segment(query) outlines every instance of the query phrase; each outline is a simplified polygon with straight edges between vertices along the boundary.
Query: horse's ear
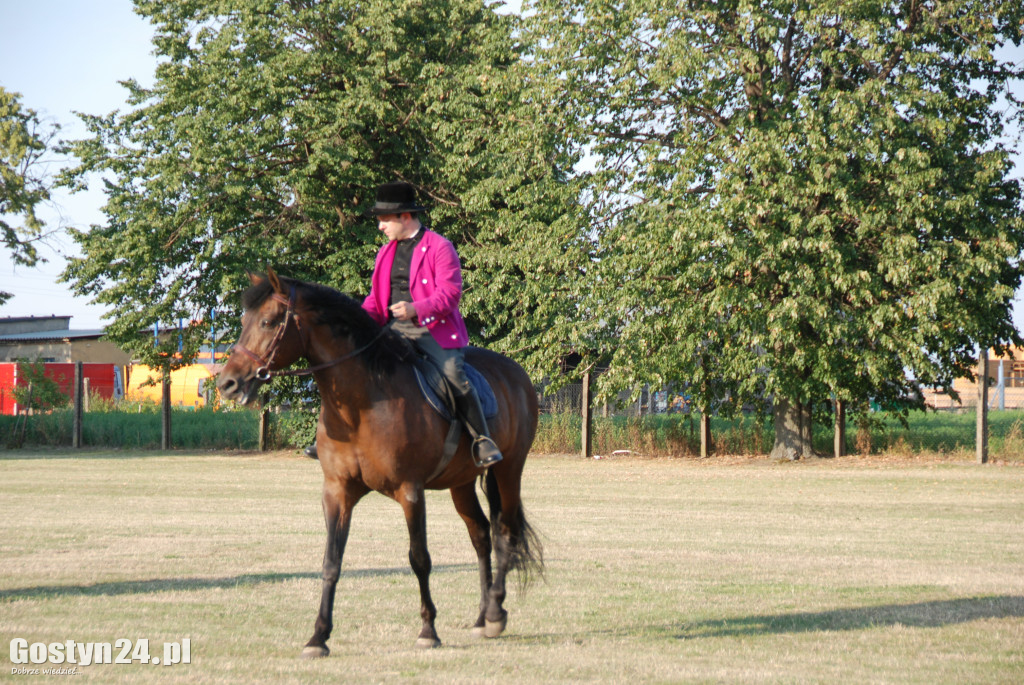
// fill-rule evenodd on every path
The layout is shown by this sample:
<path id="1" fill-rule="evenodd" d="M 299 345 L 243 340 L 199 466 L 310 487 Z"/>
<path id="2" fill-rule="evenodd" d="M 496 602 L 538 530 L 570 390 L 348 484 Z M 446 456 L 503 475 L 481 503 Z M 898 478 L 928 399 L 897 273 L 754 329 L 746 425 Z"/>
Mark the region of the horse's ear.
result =
<path id="1" fill-rule="evenodd" d="M 279 294 L 285 294 L 284 289 L 277 274 L 272 268 L 268 267 L 267 272 L 267 276 L 274 291 Z"/>
<path id="2" fill-rule="evenodd" d="M 264 277 L 258 274 L 251 272 L 247 272 L 251 285 L 254 286 L 258 285 L 264 281 Z"/>

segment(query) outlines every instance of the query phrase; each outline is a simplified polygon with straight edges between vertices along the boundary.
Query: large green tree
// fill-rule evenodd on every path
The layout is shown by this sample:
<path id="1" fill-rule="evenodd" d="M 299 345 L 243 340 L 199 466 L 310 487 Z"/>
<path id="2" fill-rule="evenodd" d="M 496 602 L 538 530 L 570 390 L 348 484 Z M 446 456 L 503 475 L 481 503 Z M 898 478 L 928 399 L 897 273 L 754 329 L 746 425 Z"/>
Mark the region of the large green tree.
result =
<path id="1" fill-rule="evenodd" d="M 524 62 L 517 17 L 498 13 L 482 0 L 289 0 L 136 0 L 136 10 L 154 23 L 158 69 L 151 89 L 129 82 L 130 106 L 125 112 L 85 118 L 93 136 L 74 145 L 82 164 L 68 176 L 69 183 L 98 171 L 107 180 L 106 224 L 74 233 L 84 256 L 72 261 L 65 275 L 78 291 L 112 307 L 111 337 L 148 360 L 175 351 L 177 337 L 159 349 L 137 332 L 157 322 L 193 321 L 183 333 L 186 360 L 207 335 L 209 310 L 226 305 L 224 324 L 235 324 L 236 293 L 246 282 L 245 271 L 271 265 L 280 273 L 331 285 L 358 296 L 367 293 L 374 255 L 382 240 L 373 222 L 363 217 L 378 183 L 401 179 L 415 184 L 430 211 L 430 224 L 455 242 L 462 258 L 466 283 L 464 309 L 476 340 L 530 359 L 538 348 L 521 343 L 546 330 L 545 320 L 560 315 L 549 284 L 531 276 L 558 270 L 566 252 L 552 237 L 571 189 L 562 171 L 572 163 L 559 157 L 554 120 L 540 103 Z"/>
<path id="2" fill-rule="evenodd" d="M 33 267 L 41 258 L 34 244 L 44 236 L 45 223 L 37 216 L 36 210 L 50 198 L 50 181 L 44 170 L 43 160 L 58 129 L 41 121 L 37 113 L 21 104 L 19 95 L 0 86 L 0 244 L 7 250 L 15 264 Z M 11 297 L 10 293 L 0 291 L 0 305 Z"/>
<path id="3" fill-rule="evenodd" d="M 586 352 L 611 360 L 606 389 L 646 382 L 686 382 L 698 406 L 728 409 L 761 397 L 775 401 L 776 457 L 798 457 L 810 449 L 800 420 L 812 400 L 832 396 L 851 402 L 899 396 L 916 383 L 946 385 L 969 370 L 977 345 L 996 346 L 1021 340 L 1012 324 L 1010 301 L 1021 280 L 1024 231 L 1019 183 L 1011 178 L 1010 156 L 999 141 L 1019 106 L 1008 87 L 1024 67 L 996 58 L 998 45 L 1021 45 L 1024 5 L 999 0 L 866 2 L 859 0 L 808 1 L 536 0 L 534 29 L 547 40 L 537 59 L 563 95 L 557 106 L 575 118 L 574 145 L 591 153 L 586 200 L 600 261 L 593 273 L 594 315 L 574 324 Z"/>

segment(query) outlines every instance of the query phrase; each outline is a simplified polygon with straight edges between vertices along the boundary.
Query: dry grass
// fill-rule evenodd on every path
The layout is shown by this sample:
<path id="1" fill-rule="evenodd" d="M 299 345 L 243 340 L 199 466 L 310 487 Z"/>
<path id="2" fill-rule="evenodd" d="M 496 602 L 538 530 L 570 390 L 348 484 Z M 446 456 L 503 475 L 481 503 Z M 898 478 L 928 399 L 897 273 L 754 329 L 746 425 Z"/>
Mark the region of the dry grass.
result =
<path id="1" fill-rule="evenodd" d="M 290 454 L 121 456 L 108 454 L 41 459 L 10 452 L 0 459 L 0 512 L 5 523 L 0 547 L 0 678 L 11 679 L 7 645 L 14 636 L 44 642 L 148 638 L 152 644 L 191 638 L 194 663 L 187 666 L 93 665 L 78 676 L 93 682 L 518 682 L 1020 682 L 1024 677 L 1024 469 L 1011 466 L 978 466 L 944 457 L 824 460 L 782 464 L 743 458 L 703 460 L 533 458 L 526 471 L 525 496 L 529 516 L 546 540 L 547 580 L 524 595 L 511 593 L 509 631 L 499 641 L 475 642 L 467 632 L 476 604 L 476 569 L 466 534 L 445 493 L 432 493 L 428 502 L 434 592 L 443 647 L 426 653 L 412 648 L 419 625 L 416 581 L 407 568 L 405 527 L 398 506 L 375 494 L 358 506 L 340 583 L 331 659 L 310 663 L 295 659 L 315 619 L 323 539 L 317 464 Z"/>

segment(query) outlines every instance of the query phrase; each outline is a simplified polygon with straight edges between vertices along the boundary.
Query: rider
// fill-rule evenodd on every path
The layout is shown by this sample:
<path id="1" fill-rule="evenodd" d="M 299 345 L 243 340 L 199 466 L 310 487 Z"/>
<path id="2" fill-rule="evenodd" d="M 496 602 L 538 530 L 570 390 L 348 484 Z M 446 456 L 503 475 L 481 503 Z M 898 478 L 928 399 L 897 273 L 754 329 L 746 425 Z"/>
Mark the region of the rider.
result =
<path id="1" fill-rule="evenodd" d="M 375 204 L 367 213 L 376 218 L 379 230 L 389 239 L 376 256 L 370 292 L 361 306 L 381 325 L 388 325 L 408 339 L 439 368 L 453 389 L 458 411 L 476 435 L 472 448 L 473 457 L 478 467 L 487 467 L 501 460 L 501 452 L 490 437 L 479 399 L 464 370 L 464 348 L 468 343 L 468 331 L 458 308 L 462 293 L 461 264 L 451 241 L 425 227 L 419 214 L 427 210 L 418 204 L 414 187 L 406 182 L 391 182 L 377 187 Z"/>

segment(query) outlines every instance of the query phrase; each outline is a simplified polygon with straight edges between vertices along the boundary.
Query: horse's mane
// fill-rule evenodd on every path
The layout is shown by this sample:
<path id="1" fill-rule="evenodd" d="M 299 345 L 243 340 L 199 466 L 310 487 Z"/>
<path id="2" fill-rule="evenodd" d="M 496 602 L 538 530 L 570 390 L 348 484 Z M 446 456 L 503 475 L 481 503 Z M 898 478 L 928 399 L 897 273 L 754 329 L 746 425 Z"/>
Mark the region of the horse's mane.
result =
<path id="1" fill-rule="evenodd" d="M 358 356 L 372 372 L 379 376 L 390 376 L 400 363 L 410 361 L 413 353 L 411 344 L 407 339 L 388 328 L 382 331 L 380 326 L 362 307 L 355 299 L 330 287 L 279 276 L 280 283 L 287 288 L 293 287 L 307 308 L 316 312 L 316 324 L 327 325 L 335 337 L 350 337 L 355 348 L 367 347 Z M 274 291 L 269 279 L 265 279 L 246 290 L 241 298 L 245 311 L 259 307 Z"/>

